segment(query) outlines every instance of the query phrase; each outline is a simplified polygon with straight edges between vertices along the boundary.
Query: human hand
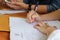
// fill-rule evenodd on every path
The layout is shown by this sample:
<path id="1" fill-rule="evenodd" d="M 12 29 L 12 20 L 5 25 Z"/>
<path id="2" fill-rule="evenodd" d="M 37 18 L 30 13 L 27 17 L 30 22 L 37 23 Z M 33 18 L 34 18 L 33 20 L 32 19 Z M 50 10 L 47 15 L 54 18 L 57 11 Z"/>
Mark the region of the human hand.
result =
<path id="1" fill-rule="evenodd" d="M 1 5 L 2 4 L 5 4 L 5 1 L 4 0 L 0 0 Z"/>
<path id="2" fill-rule="evenodd" d="M 7 6 L 13 9 L 21 10 L 23 8 L 21 6 L 13 5 L 15 4 L 6 3 Z"/>
<path id="3" fill-rule="evenodd" d="M 40 20 L 40 15 L 39 17 L 38 13 L 33 10 L 31 10 L 27 15 L 27 21 L 30 23 L 34 23 L 32 22 Z"/>
<path id="4" fill-rule="evenodd" d="M 3 1 L 1 0 L 0 0 L 1 3 Z"/>
<path id="5" fill-rule="evenodd" d="M 11 0 L 11 2 L 6 2 L 7 6 L 8 6 L 14 9 L 25 9 L 29 6 L 28 5 L 22 2 L 18 2 L 15 0 L 16 1 Z"/>
<path id="6" fill-rule="evenodd" d="M 39 23 L 33 27 L 35 28 L 39 31 L 48 36 L 49 35 L 55 30 L 58 29 L 54 26 L 55 27 L 50 26 L 46 23 Z"/>
<path id="7" fill-rule="evenodd" d="M 22 7 L 17 5 L 13 4 L 13 2 L 17 2 L 17 0 L 11 0 L 7 2 L 6 1 L 6 5 L 13 9 L 22 9 Z"/>

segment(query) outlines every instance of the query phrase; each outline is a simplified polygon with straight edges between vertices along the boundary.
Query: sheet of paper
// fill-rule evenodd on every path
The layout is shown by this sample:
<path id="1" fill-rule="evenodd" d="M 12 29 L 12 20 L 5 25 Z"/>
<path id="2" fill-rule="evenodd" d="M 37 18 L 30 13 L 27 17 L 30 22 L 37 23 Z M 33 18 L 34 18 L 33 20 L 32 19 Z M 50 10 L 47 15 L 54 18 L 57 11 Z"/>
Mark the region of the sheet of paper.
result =
<path id="1" fill-rule="evenodd" d="M 60 30 L 60 21 L 44 21 L 44 23 L 47 23 L 51 26 L 56 26 L 58 30 L 59 28 Z"/>
<path id="2" fill-rule="evenodd" d="M 24 18 L 10 17 L 10 40 L 46 40 L 47 37 L 44 35 L 43 34 L 33 27 L 37 23 L 30 24 L 26 22 L 26 19 L 23 19 Z M 57 26 L 59 26 L 59 22 L 58 21 L 50 21 L 50 22 L 47 22 L 46 20 L 45 22 L 49 23 L 51 25 L 53 26 L 54 24 L 56 25 L 57 24 Z M 56 24 L 55 24 L 56 23 Z M 58 23 L 58 24 L 57 23 Z"/>
<path id="3" fill-rule="evenodd" d="M 47 37 L 41 33 L 34 28 L 32 27 L 36 24 L 35 23 L 31 24 L 27 23 L 26 20 L 27 19 L 19 18 L 14 17 L 16 18 L 13 17 L 10 17 L 10 40 L 43 40 Z M 43 39 L 43 37 L 44 37 L 44 38 Z"/>
<path id="4" fill-rule="evenodd" d="M 0 10 L 0 14 L 9 14 L 16 13 L 27 12 L 24 10 Z"/>

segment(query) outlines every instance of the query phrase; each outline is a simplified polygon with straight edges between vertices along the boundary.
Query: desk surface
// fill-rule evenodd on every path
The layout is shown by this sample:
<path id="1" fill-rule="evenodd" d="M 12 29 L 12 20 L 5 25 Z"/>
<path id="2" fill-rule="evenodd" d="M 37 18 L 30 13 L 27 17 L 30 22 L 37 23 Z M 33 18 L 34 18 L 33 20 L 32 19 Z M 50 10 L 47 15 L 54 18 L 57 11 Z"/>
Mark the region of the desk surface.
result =
<path id="1" fill-rule="evenodd" d="M 25 12 L 23 13 L 16 13 L 14 14 L 15 13 L 11 14 L 7 15 L 9 14 L 1 15 L 0 16 L 0 31 L 9 31 L 9 17 L 12 16 L 17 17 L 21 17 L 25 18 L 26 17 L 26 13 Z M 0 10 L 13 10 L 5 5 L 1 5 L 0 3 Z"/>
<path id="2" fill-rule="evenodd" d="M 9 36 L 10 33 L 8 32 L 10 31 L 9 28 L 9 17 L 12 16 L 17 17 L 21 17 L 25 18 L 26 17 L 26 13 L 15 13 L 17 14 L 13 14 L 7 15 L 8 14 L 4 15 L 0 15 L 0 40 L 9 40 L 10 37 Z M 2 35 L 1 36 L 1 34 L 2 34 Z"/>
<path id="3" fill-rule="evenodd" d="M 11 14 L 7 15 L 9 14 L 4 15 L 0 15 L 0 40 L 9 40 L 9 30 L 10 32 L 9 27 L 9 17 L 12 16 L 17 17 L 21 17 L 25 18 L 26 17 L 26 13 L 18 13 L 14 14 Z M 9 9 L 11 8 L 1 7 L 0 5 L 0 9 L 5 10 Z"/>
<path id="4" fill-rule="evenodd" d="M 0 15 L 0 40 L 9 40 L 9 18 L 10 16 L 19 17 L 24 17 L 25 19 L 26 15 L 25 13 L 19 14 L 21 13 L 16 13 L 18 14 L 14 14 L 6 15 L 8 14 L 4 15 Z M 0 10 L 12 10 L 10 8 L 5 5 L 1 5 L 0 3 Z"/>
<path id="5" fill-rule="evenodd" d="M 17 13 L 15 14 L 11 14 L 7 15 L 9 14 L 1 15 L 0 16 L 0 31 L 9 31 L 9 17 L 12 16 L 17 17 L 21 17 L 25 18 L 26 17 L 26 13 Z"/>

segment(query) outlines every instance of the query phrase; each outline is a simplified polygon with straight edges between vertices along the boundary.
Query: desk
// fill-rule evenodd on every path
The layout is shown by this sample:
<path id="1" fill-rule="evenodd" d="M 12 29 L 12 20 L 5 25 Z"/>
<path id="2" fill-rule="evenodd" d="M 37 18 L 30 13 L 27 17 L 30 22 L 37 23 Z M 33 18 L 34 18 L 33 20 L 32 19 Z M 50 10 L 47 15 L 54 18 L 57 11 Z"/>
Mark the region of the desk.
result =
<path id="1" fill-rule="evenodd" d="M 4 15 L 0 15 L 0 40 L 9 40 L 9 30 L 10 32 L 9 27 L 9 18 L 10 16 L 19 17 L 25 18 L 26 17 L 26 13 L 25 12 L 23 13 L 19 13 L 13 14 L 7 15 L 9 14 Z"/>
<path id="2" fill-rule="evenodd" d="M 0 15 L 0 31 L 9 31 L 9 17 L 12 16 L 17 17 L 21 17 L 25 18 L 26 17 L 26 13 L 15 13 L 17 14 L 13 14 L 7 15 L 8 14 L 4 15 Z"/>
<path id="3" fill-rule="evenodd" d="M 9 30 L 10 32 L 9 25 L 9 17 L 12 16 L 17 17 L 21 17 L 25 18 L 26 17 L 26 13 L 24 12 L 25 13 L 21 13 L 11 14 L 7 15 L 9 14 L 4 15 L 0 15 L 0 40 L 9 40 Z M 0 3 L 0 10 L 13 10 L 5 5 L 1 5 Z"/>
<path id="4" fill-rule="evenodd" d="M 11 14 L 7 15 L 9 14 L 4 15 L 0 15 L 0 40 L 9 40 L 9 30 L 10 32 L 9 27 L 9 17 L 12 16 L 17 17 L 21 17 L 25 18 L 26 17 L 26 13 L 18 13 L 14 14 Z M 57 11 L 57 13 L 58 13 L 58 12 Z M 60 13 L 60 12 L 59 11 L 59 13 Z"/>
<path id="5" fill-rule="evenodd" d="M 0 40 L 9 40 L 9 32 L 0 31 Z"/>

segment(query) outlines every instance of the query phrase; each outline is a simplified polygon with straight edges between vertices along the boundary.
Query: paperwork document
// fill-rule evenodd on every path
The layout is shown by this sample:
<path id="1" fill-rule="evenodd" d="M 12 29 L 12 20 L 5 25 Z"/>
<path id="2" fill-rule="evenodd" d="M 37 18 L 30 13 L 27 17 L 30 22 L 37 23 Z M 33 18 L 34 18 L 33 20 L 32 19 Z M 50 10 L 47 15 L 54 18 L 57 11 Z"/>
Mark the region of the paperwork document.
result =
<path id="1" fill-rule="evenodd" d="M 24 10 L 0 10 L 0 14 L 11 14 L 16 13 L 27 12 Z"/>
<path id="2" fill-rule="evenodd" d="M 44 35 L 36 29 L 33 27 L 36 23 L 30 24 L 25 21 L 27 20 L 23 18 L 11 17 L 10 18 L 10 40 L 46 40 L 47 36 L 45 35 Z M 56 26 L 55 22 L 58 23 L 57 25 L 59 26 L 59 21 L 52 21 L 50 22 L 46 22 L 48 23 L 53 26 L 55 24 Z M 53 24 L 51 24 L 51 23 L 52 23 Z"/>

